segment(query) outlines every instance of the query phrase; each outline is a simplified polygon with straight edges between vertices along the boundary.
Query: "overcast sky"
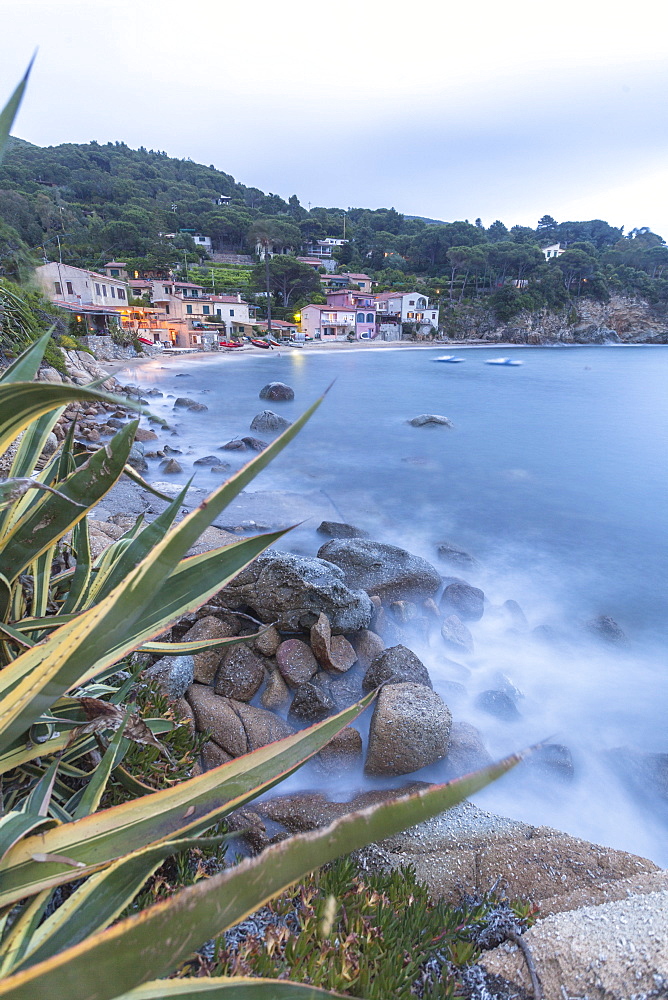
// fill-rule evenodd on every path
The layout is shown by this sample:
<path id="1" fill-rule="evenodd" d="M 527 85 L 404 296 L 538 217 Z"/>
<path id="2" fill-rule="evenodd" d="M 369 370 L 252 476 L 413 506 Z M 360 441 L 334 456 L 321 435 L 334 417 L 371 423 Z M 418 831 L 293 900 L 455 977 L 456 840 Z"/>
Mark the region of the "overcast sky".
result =
<path id="1" fill-rule="evenodd" d="M 668 238 L 667 82 L 668 10 L 665 0 L 635 0 L 621 8 L 601 0 L 480 0 L 476 3 L 380 0 L 324 2 L 313 0 L 189 0 L 91 0 L 72 2 L 0 0 L 0 95 L 10 93 L 37 45 L 40 52 L 14 134 L 38 144 L 119 140 L 219 167 L 244 183 L 287 197 L 295 192 L 304 205 L 393 207 L 405 213 L 436 218 L 532 225 L 546 212 L 561 220 L 602 218 L 616 226 L 648 226 Z"/>

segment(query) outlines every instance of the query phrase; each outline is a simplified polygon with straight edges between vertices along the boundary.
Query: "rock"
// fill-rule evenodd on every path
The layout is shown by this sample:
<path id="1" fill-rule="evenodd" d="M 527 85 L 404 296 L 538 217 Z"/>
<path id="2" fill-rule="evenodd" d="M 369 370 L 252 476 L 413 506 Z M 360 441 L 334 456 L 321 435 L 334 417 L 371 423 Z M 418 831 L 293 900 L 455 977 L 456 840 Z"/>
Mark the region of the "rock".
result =
<path id="1" fill-rule="evenodd" d="M 197 459 L 193 462 L 193 465 L 200 466 L 216 466 L 221 465 L 220 458 L 216 456 L 209 455 L 204 457 Z"/>
<path id="2" fill-rule="evenodd" d="M 137 472 L 144 472 L 148 470 L 148 465 L 144 457 L 144 452 L 143 445 L 138 442 L 134 442 L 131 448 L 127 461 Z"/>
<path id="3" fill-rule="evenodd" d="M 326 668 L 329 661 L 331 638 L 331 627 L 329 621 L 325 615 L 321 613 L 315 623 L 311 626 L 310 633 L 310 641 L 312 650 L 318 661 L 322 666 Z"/>
<path id="4" fill-rule="evenodd" d="M 197 642 L 208 639 L 228 639 L 237 634 L 236 630 L 228 624 L 211 615 L 201 618 L 183 636 L 183 642 Z M 195 680 L 202 684 L 213 684 L 214 678 L 227 649 L 222 646 L 217 649 L 208 649 L 201 653 L 196 653 L 193 657 L 195 664 Z"/>
<path id="5" fill-rule="evenodd" d="M 298 687 L 295 694 L 288 713 L 288 719 L 297 725 L 320 721 L 335 712 L 336 708 L 335 702 L 327 692 L 317 683 L 309 682 Z"/>
<path id="6" fill-rule="evenodd" d="M 654 801 L 657 797 L 664 803 L 668 803 L 668 752 L 650 752 L 626 746 L 615 748 L 605 752 L 603 756 L 613 769 L 633 791 Z"/>
<path id="7" fill-rule="evenodd" d="M 229 471 L 230 467 L 230 463 L 224 463 L 218 462 L 217 464 L 210 467 L 210 472 L 213 474 L 225 474 Z"/>
<path id="8" fill-rule="evenodd" d="M 252 648 L 258 653 L 266 657 L 271 657 L 275 655 L 281 642 L 281 638 L 277 629 L 273 625 L 268 628 L 256 639 L 252 643 Z"/>
<path id="9" fill-rule="evenodd" d="M 186 698 L 193 709 L 197 731 L 202 732 L 210 731 L 212 737 L 219 746 L 233 757 L 241 756 L 250 749 L 244 728 L 229 699 L 216 695 L 210 687 L 198 684 L 192 684 L 186 693 Z"/>
<path id="10" fill-rule="evenodd" d="M 254 417 L 250 425 L 250 430 L 267 433 L 268 432 L 278 432 L 287 429 L 290 425 L 290 421 L 269 410 L 265 410 Z"/>
<path id="11" fill-rule="evenodd" d="M 385 644 L 382 638 L 374 632 L 367 629 L 362 629 L 353 636 L 353 646 L 362 667 L 367 668 L 370 664 L 385 648 Z"/>
<path id="12" fill-rule="evenodd" d="M 298 687 L 308 682 L 317 673 L 318 665 L 315 657 L 310 647 L 304 642 L 298 639 L 290 639 L 281 643 L 277 650 L 276 655 L 278 667 L 284 679 L 291 687 Z"/>
<path id="13" fill-rule="evenodd" d="M 363 690 L 368 691 L 385 684 L 395 685 L 409 682 L 431 688 L 432 684 L 427 669 L 419 658 L 409 649 L 403 645 L 398 645 L 382 651 L 371 663 L 364 676 L 362 683 Z"/>
<path id="14" fill-rule="evenodd" d="M 165 444 L 162 449 L 165 455 L 181 455 L 183 450 L 171 447 L 169 444 Z"/>
<path id="15" fill-rule="evenodd" d="M 243 440 L 239 439 L 234 439 L 221 446 L 221 450 L 236 450 L 243 451 L 248 450 Z"/>
<path id="16" fill-rule="evenodd" d="M 280 672 L 277 667 L 273 667 L 269 672 L 266 686 L 260 697 L 262 707 L 268 710 L 274 710 L 281 709 L 290 699 L 290 695 L 289 690 Z"/>
<path id="17" fill-rule="evenodd" d="M 202 748 L 201 754 L 203 770 L 208 771 L 213 769 L 232 760 L 233 757 L 220 748 L 213 740 L 209 740 Z"/>
<path id="18" fill-rule="evenodd" d="M 255 750 L 261 747 L 290 735 L 294 732 L 293 727 L 277 715 L 262 708 L 251 706 L 242 702 L 232 702 L 235 710 L 244 727 L 247 739 L 249 751 Z"/>
<path id="19" fill-rule="evenodd" d="M 456 615 L 450 615 L 443 623 L 441 627 L 441 634 L 447 646 L 456 652 L 470 654 L 473 652 L 473 638 L 469 630 Z"/>
<path id="20" fill-rule="evenodd" d="M 505 601 L 502 607 L 502 611 L 511 622 L 513 627 L 524 630 L 528 627 L 528 622 L 524 613 L 517 601 L 510 599 Z"/>
<path id="21" fill-rule="evenodd" d="M 668 921 L 668 890 L 551 915 L 539 921 L 522 936 L 530 951 L 540 979 L 545 1000 L 561 1000 L 565 997 L 595 997 L 599 1000 L 626 1000 L 664 996 L 668 987 L 668 937 L 665 932 Z M 526 989 L 532 990 L 524 956 L 515 944 L 505 943 L 481 956 L 480 963 L 486 970 Z"/>
<path id="22" fill-rule="evenodd" d="M 271 382 L 263 387 L 260 391 L 258 398 L 275 401 L 289 401 L 294 399 L 294 390 L 283 382 Z"/>
<path id="23" fill-rule="evenodd" d="M 106 424 L 115 429 L 120 429 L 125 426 L 126 420 L 121 419 L 116 416 L 111 416 L 106 419 Z"/>
<path id="24" fill-rule="evenodd" d="M 370 594 L 379 595 L 383 600 L 400 599 L 406 597 L 425 598 L 434 594 L 442 584 L 440 574 L 425 560 L 393 545 L 362 539 L 333 539 L 318 549 L 318 556 L 342 568 L 348 586 L 365 590 Z"/>
<path id="25" fill-rule="evenodd" d="M 321 614 L 317 622 L 311 627 L 310 634 L 311 646 L 318 661 L 325 669 L 337 673 L 344 673 L 358 660 L 354 649 L 345 637 L 338 635 L 332 637 L 330 624 L 325 615 Z"/>
<path id="26" fill-rule="evenodd" d="M 475 702 L 476 706 L 487 713 L 505 721 L 514 721 L 520 718 L 520 714 L 513 700 L 505 691 L 497 690 L 486 690 L 479 694 Z"/>
<path id="27" fill-rule="evenodd" d="M 447 755 L 449 747 L 449 736 L 452 720 L 451 713 L 441 698 L 426 685 L 414 683 L 387 684 L 379 693 L 370 726 L 368 751 L 364 770 L 370 775 L 397 775 L 410 773 L 440 760 Z"/>
<path id="28" fill-rule="evenodd" d="M 183 471 L 182 467 L 176 459 L 170 459 L 161 463 L 160 467 L 162 472 L 169 474 L 175 474 L 182 473 Z"/>
<path id="29" fill-rule="evenodd" d="M 208 411 L 208 406 L 200 402 L 196 402 L 191 405 L 187 407 L 189 412 L 201 412 Z"/>
<path id="30" fill-rule="evenodd" d="M 262 621 L 275 622 L 280 629 L 308 629 L 323 612 L 329 619 L 333 633 L 354 632 L 369 625 L 372 609 L 371 601 L 365 591 L 349 589 L 344 582 L 343 571 L 327 561 L 284 553 L 270 552 L 260 556 L 218 594 L 222 603 L 231 608 L 249 606 Z"/>
<path id="31" fill-rule="evenodd" d="M 248 436 L 245 436 L 241 439 L 246 446 L 248 450 L 259 452 L 268 447 L 268 443 L 259 439 Z"/>
<path id="32" fill-rule="evenodd" d="M 482 618 L 484 611 L 484 592 L 478 588 L 473 587 L 466 583 L 458 583 L 447 585 L 441 599 L 441 608 L 445 614 L 455 614 L 463 621 L 477 621 Z"/>
<path id="33" fill-rule="evenodd" d="M 465 567 L 472 567 L 477 565 L 477 561 L 466 551 L 448 542 L 443 542 L 438 545 L 437 550 L 439 557 L 445 561 L 453 564 Z"/>
<path id="34" fill-rule="evenodd" d="M 355 671 L 336 676 L 322 672 L 315 677 L 322 687 L 328 692 L 335 702 L 336 710 L 340 711 L 350 706 L 361 699 L 364 693 L 361 686 L 361 678 Z"/>
<path id="35" fill-rule="evenodd" d="M 59 442 L 55 432 L 50 432 L 47 437 L 40 458 L 46 458 L 52 455 L 57 450 Z"/>
<path id="36" fill-rule="evenodd" d="M 154 431 L 140 427 L 138 427 L 135 433 L 135 440 L 140 442 L 144 442 L 152 440 L 158 440 L 158 435 Z"/>
<path id="37" fill-rule="evenodd" d="M 329 774 L 340 774 L 347 770 L 357 761 L 361 759 L 363 750 L 363 745 L 360 732 L 348 725 L 329 741 L 329 742 L 316 756 L 315 760 L 318 768 Z"/>
<path id="38" fill-rule="evenodd" d="M 410 601 L 401 600 L 399 601 L 394 601 L 390 603 L 390 610 L 394 618 L 400 624 L 406 624 L 414 620 L 419 617 L 419 610 L 416 604 Z"/>
<path id="39" fill-rule="evenodd" d="M 194 675 L 194 666 L 193 657 L 189 655 L 183 656 L 167 656 L 162 658 L 142 673 L 145 678 L 157 681 L 169 699 L 175 701 L 183 697 L 193 681 Z"/>
<path id="40" fill-rule="evenodd" d="M 244 644 L 239 644 L 231 648 L 224 658 L 219 667 L 215 678 L 214 689 L 217 694 L 240 701 L 249 701 L 258 691 L 264 679 L 264 666 L 262 660 Z"/>
<path id="41" fill-rule="evenodd" d="M 476 727 L 464 721 L 452 722 L 450 733 L 450 744 L 447 758 L 448 776 L 458 777 L 486 766 L 492 763 L 492 758 L 484 746 L 481 735 Z"/>
<path id="42" fill-rule="evenodd" d="M 602 615 L 586 623 L 586 628 L 590 633 L 603 640 L 611 644 L 624 644 L 628 641 L 626 635 L 622 629 L 612 617 L 606 615 Z"/>
<path id="43" fill-rule="evenodd" d="M 574 768 L 572 755 L 568 747 L 558 744 L 543 744 L 528 755 L 525 762 L 526 766 L 545 774 L 549 774 L 566 781 L 574 779 Z"/>
<path id="44" fill-rule="evenodd" d="M 431 426 L 439 426 L 453 427 L 452 422 L 446 417 L 442 415 L 432 414 L 421 414 L 407 421 L 407 423 L 414 427 Z"/>
<path id="45" fill-rule="evenodd" d="M 212 526 L 210 526 L 203 531 L 196 542 L 188 551 L 187 556 L 195 555 L 237 542 L 238 538 L 233 534 Z"/>
<path id="46" fill-rule="evenodd" d="M 331 538 L 369 538 L 368 532 L 346 523 L 329 521 L 322 521 L 316 531 Z"/>
<path id="47" fill-rule="evenodd" d="M 177 397 L 173 405 L 173 408 L 188 408 L 198 405 L 197 401 L 187 397 Z"/>

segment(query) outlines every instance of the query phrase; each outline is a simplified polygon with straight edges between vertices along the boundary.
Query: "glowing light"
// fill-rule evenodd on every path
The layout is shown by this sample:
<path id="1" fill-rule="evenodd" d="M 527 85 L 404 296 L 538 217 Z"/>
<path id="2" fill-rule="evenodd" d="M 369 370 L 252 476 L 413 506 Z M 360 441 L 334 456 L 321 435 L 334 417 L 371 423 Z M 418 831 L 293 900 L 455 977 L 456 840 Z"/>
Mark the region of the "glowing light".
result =
<path id="1" fill-rule="evenodd" d="M 294 320 L 298 322 L 301 320 L 301 314 L 298 312 L 294 314 Z"/>

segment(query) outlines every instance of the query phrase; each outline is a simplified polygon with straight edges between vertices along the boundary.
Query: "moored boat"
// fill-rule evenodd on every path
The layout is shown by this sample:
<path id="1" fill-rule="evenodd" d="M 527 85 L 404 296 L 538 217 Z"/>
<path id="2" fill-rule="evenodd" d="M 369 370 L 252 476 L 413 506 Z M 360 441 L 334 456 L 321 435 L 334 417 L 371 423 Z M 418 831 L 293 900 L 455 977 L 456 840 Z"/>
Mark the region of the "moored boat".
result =
<path id="1" fill-rule="evenodd" d="M 453 363 L 462 363 L 466 359 L 450 355 L 445 355 L 431 360 L 438 362 Z"/>
<path id="2" fill-rule="evenodd" d="M 488 359 L 485 362 L 486 364 L 502 366 L 518 366 L 524 363 L 520 360 L 515 360 L 511 358 L 505 357 L 506 358 L 502 358 Z"/>

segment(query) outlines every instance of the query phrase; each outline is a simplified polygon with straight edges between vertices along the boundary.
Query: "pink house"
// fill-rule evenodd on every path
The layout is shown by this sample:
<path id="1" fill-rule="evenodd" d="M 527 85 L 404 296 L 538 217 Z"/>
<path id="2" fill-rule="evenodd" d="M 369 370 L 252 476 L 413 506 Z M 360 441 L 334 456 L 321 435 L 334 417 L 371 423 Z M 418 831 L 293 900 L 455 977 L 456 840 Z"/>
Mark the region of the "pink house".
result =
<path id="1" fill-rule="evenodd" d="M 346 289 L 327 293 L 328 304 L 343 308 L 347 307 L 354 311 L 356 339 L 370 340 L 376 336 L 376 303 L 373 296 L 366 293 Z"/>

